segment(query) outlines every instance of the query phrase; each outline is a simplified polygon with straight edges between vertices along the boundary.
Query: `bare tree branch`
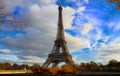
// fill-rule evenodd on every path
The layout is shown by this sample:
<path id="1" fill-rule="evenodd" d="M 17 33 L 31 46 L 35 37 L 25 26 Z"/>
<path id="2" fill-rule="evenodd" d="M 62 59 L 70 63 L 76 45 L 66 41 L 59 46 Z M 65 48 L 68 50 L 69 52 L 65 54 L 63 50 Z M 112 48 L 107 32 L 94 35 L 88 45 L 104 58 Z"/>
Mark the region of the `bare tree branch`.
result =
<path id="1" fill-rule="evenodd" d="M 6 11 L 5 7 L 4 0 L 0 0 L 0 30 L 2 30 L 6 28 L 6 31 L 12 29 L 16 29 L 21 30 L 28 26 L 30 24 L 28 23 L 26 22 L 28 21 L 25 21 L 25 19 L 22 18 L 18 18 L 13 16 L 13 15 Z M 0 38 L 4 38 L 6 36 L 1 36 L 1 32 L 0 34 Z M 23 17 L 23 16 L 22 15 L 22 17 Z M 24 18 L 25 18 L 25 17 L 24 16 Z M 27 20 L 27 18 L 26 19 L 26 20 Z"/>
<path id="2" fill-rule="evenodd" d="M 3 0 L 0 0 L 0 18 L 2 18 L 5 14 L 4 10 L 5 8 L 5 4 L 4 6 Z"/>

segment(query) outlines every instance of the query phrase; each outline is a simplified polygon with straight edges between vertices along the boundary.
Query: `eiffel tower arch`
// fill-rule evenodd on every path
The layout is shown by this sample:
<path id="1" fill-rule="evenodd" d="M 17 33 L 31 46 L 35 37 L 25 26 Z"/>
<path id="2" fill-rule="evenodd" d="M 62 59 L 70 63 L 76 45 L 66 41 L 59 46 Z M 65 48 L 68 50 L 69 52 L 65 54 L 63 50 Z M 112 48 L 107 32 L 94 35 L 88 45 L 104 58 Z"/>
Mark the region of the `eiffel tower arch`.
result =
<path id="1" fill-rule="evenodd" d="M 52 65 L 52 67 L 56 67 L 59 63 L 64 62 L 69 65 L 74 65 L 74 63 L 72 59 L 72 56 L 71 56 L 67 47 L 67 42 L 65 41 L 64 30 L 63 24 L 62 13 L 62 8 L 61 4 L 58 8 L 59 12 L 58 13 L 58 24 L 57 33 L 56 40 L 54 42 L 54 46 L 51 53 L 49 54 L 47 59 L 43 65 L 43 67 L 48 67 L 51 63 Z"/>

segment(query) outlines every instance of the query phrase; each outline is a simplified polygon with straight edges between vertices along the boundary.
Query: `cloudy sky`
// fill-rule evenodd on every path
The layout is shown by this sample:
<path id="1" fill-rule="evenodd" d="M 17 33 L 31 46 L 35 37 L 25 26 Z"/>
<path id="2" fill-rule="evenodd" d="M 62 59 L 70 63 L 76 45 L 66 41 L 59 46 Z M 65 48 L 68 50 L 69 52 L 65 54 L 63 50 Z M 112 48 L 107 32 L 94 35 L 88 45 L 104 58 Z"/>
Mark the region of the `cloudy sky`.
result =
<path id="1" fill-rule="evenodd" d="M 114 59 L 120 61 L 120 21 L 119 23 L 120 17 L 120 11 L 116 9 L 116 5 L 110 3 L 105 0 L 61 0 L 61 1 L 63 8 L 63 22 L 65 30 L 64 30 L 68 48 L 69 48 L 69 51 L 72 56 L 75 63 L 87 62 L 92 61 L 100 62 L 106 64 L 109 60 Z M 9 26 L 3 26 L 1 23 L 0 36 L 5 36 L 1 38 L 0 39 L 0 62 L 22 63 L 32 64 L 37 63 L 41 64 L 46 61 L 47 56 L 52 50 L 57 31 L 58 15 L 58 7 L 60 4 L 59 0 L 4 0 L 5 2 L 4 3 L 6 6 L 7 11 L 9 12 L 15 17 L 19 20 L 23 19 L 27 24 L 27 27 L 25 27 L 21 30 L 17 29 L 18 28 L 13 29 L 7 28 Z"/>

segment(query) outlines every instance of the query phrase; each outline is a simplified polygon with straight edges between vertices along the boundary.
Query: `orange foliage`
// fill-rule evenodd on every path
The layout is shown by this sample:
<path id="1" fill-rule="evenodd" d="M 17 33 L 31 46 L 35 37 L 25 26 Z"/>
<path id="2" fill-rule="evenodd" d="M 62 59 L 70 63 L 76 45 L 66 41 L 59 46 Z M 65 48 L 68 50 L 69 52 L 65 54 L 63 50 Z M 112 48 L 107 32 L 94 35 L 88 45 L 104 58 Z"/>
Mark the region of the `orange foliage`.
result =
<path id="1" fill-rule="evenodd" d="M 57 74 L 66 74 L 66 72 L 62 69 L 60 70 L 59 71 L 58 69 Z"/>
<path id="2" fill-rule="evenodd" d="M 62 68 L 55 67 L 51 68 L 46 68 L 40 67 L 40 68 L 33 71 L 34 73 L 45 74 L 73 74 L 80 73 L 80 71 L 79 71 L 73 66 L 66 65 Z"/>
<path id="3" fill-rule="evenodd" d="M 51 71 L 47 68 L 41 68 L 37 71 L 40 73 L 45 74 L 49 74 L 50 72 Z"/>
<path id="4" fill-rule="evenodd" d="M 56 67 L 53 68 L 49 68 L 50 72 L 53 74 L 57 74 L 57 71 L 60 69 Z"/>
<path id="5" fill-rule="evenodd" d="M 74 66 L 66 65 L 63 67 L 63 70 L 67 73 L 73 74 L 77 72 L 77 70 Z"/>
<path id="6" fill-rule="evenodd" d="M 41 68 L 32 70 L 34 73 L 45 74 L 50 74 L 50 72 L 48 68 L 39 67 Z"/>

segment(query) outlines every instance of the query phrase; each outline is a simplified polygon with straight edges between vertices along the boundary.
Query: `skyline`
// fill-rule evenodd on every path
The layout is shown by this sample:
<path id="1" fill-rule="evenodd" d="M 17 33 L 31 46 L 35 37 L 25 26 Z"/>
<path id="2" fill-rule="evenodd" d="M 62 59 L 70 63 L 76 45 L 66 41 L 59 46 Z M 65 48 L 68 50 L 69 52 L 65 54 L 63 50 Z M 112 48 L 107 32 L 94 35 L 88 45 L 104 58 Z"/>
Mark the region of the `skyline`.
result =
<path id="1" fill-rule="evenodd" d="M 119 10 L 116 10 L 116 5 L 114 5 L 110 3 L 106 0 L 68 0 L 60 0 L 62 1 L 63 11 L 63 21 L 65 36 L 67 42 L 68 48 L 72 56 L 75 63 L 87 62 L 92 61 L 104 63 L 104 64 L 108 62 L 109 60 L 114 59 L 120 61 L 120 55 L 119 57 L 120 51 L 120 38 L 119 33 L 120 35 L 120 24 L 119 20 L 120 12 Z M 37 1 L 31 0 L 27 1 L 21 0 L 22 1 L 17 0 L 13 0 L 13 2 L 9 1 L 10 0 L 5 0 L 6 9 L 14 16 L 19 19 L 19 18 L 23 18 L 24 19 L 29 20 L 30 24 L 22 30 L 14 29 L 9 30 L 7 29 L 0 29 L 0 33 L 1 31 L 3 36 L 4 34 L 6 37 L 0 39 L 0 62 L 22 63 L 32 64 L 37 63 L 42 64 L 46 60 L 47 56 L 51 51 L 55 40 L 57 31 L 58 13 L 58 7 L 60 3 L 59 0 L 35 0 Z"/>

